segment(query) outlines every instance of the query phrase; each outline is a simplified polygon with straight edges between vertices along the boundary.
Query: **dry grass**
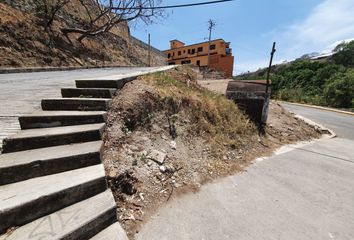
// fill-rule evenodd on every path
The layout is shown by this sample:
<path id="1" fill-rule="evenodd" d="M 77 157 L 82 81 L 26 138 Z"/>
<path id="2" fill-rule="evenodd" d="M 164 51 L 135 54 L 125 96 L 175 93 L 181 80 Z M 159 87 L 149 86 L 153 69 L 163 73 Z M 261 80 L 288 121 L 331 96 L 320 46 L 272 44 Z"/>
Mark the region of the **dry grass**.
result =
<path id="1" fill-rule="evenodd" d="M 237 107 L 234 103 L 228 100 L 223 96 L 212 92 L 197 84 L 195 74 L 191 69 L 185 67 L 145 76 L 124 86 L 113 100 L 107 118 L 107 127 L 104 139 L 105 144 L 103 159 L 108 178 L 108 182 L 112 189 L 117 203 L 117 211 L 120 222 L 132 239 L 141 224 L 153 214 L 162 205 L 171 199 L 185 193 L 198 190 L 201 185 L 218 178 L 232 174 L 244 169 L 257 157 L 271 154 L 273 150 L 283 144 L 303 140 L 307 140 L 318 135 L 314 130 L 301 121 L 297 120 L 278 105 L 271 104 L 270 113 L 270 118 L 272 125 L 267 128 L 266 135 L 259 136 L 257 129 Z M 153 158 L 151 153 L 157 151 L 166 156 L 162 162 Z"/>
<path id="2" fill-rule="evenodd" d="M 157 90 L 159 97 L 168 111 L 168 114 L 177 118 L 187 118 L 190 122 L 188 130 L 189 134 L 195 135 L 205 138 L 216 147 L 223 145 L 231 146 L 233 148 L 237 148 L 243 145 L 243 143 L 249 140 L 249 136 L 256 134 L 256 127 L 237 107 L 233 102 L 222 95 L 211 91 L 197 84 L 193 71 L 185 67 L 184 70 L 178 69 L 167 72 L 157 73 L 140 78 L 151 85 Z M 181 71 L 186 77 L 180 78 Z"/>

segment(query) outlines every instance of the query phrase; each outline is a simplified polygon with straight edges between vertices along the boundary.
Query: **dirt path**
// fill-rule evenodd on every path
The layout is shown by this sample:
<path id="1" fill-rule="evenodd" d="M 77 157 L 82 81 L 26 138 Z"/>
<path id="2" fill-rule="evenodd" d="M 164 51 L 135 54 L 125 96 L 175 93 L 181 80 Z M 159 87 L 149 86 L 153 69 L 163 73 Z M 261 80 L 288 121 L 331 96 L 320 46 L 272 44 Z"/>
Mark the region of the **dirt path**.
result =
<path id="1" fill-rule="evenodd" d="M 207 80 L 199 80 L 198 83 L 202 86 L 210 90 L 221 94 L 225 94 L 226 92 L 227 86 L 229 81 L 232 81 L 232 79 L 221 79 L 216 80 L 210 79 L 211 80 L 205 79 Z"/>

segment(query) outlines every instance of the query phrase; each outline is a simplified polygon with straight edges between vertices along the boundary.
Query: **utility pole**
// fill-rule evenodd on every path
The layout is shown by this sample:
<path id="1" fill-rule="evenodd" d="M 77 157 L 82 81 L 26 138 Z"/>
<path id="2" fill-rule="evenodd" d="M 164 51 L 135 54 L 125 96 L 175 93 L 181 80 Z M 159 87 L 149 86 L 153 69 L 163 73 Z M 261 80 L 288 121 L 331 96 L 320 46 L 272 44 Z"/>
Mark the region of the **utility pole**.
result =
<path id="1" fill-rule="evenodd" d="M 149 44 L 148 51 L 148 66 L 151 67 L 151 43 L 150 32 L 148 35 L 148 46 Z"/>
<path id="2" fill-rule="evenodd" d="M 274 54 L 276 51 L 276 42 L 274 42 L 273 45 L 271 55 L 269 66 L 267 74 L 266 92 L 267 94 L 269 90 L 269 83 L 270 73 L 272 65 Z"/>
<path id="3" fill-rule="evenodd" d="M 215 27 L 216 26 L 216 22 L 211 19 L 209 19 L 208 24 L 209 24 L 208 28 L 209 32 L 209 37 L 208 52 L 208 68 L 210 68 L 210 51 L 211 43 L 212 31 Z"/>

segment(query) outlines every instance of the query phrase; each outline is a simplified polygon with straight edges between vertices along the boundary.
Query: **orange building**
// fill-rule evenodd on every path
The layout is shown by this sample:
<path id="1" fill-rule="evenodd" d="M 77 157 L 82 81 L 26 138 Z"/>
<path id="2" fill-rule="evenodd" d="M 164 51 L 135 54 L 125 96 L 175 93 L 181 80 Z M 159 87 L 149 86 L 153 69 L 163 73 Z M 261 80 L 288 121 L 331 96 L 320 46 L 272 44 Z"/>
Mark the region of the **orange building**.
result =
<path id="1" fill-rule="evenodd" d="M 167 55 L 167 61 L 169 65 L 182 64 L 192 64 L 196 66 L 203 67 L 208 67 L 208 51 L 209 41 L 186 46 L 184 43 L 178 40 L 171 40 L 170 43 L 170 49 L 163 52 Z M 210 42 L 210 68 L 214 70 L 221 71 L 225 73 L 225 77 L 232 77 L 233 71 L 234 58 L 232 55 L 232 50 L 230 47 L 230 43 L 226 42 L 222 39 L 217 39 Z"/>

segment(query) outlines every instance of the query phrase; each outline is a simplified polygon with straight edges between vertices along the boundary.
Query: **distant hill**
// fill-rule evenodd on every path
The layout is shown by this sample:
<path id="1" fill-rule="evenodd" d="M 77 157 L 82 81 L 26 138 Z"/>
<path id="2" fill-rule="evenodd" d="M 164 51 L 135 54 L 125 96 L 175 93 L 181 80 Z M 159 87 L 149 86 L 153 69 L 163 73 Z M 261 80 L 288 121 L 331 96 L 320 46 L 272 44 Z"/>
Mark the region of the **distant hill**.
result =
<path id="1" fill-rule="evenodd" d="M 337 46 L 331 54 L 325 54 L 319 55 L 315 54 L 311 54 L 302 57 L 294 61 L 273 66 L 271 77 L 272 82 L 273 98 L 288 101 L 307 103 L 318 105 L 335 107 L 340 108 L 354 108 L 354 41 L 343 43 Z M 266 77 L 267 67 L 256 71 L 236 76 L 235 79 L 248 80 L 264 79 Z"/>
<path id="2" fill-rule="evenodd" d="M 79 22 L 85 21 L 84 16 L 80 16 L 82 6 L 78 4 L 78 1 L 72 1 L 62 10 L 53 24 L 53 28 L 52 32 L 46 31 L 38 16 L 35 3 L 36 0 L 17 0 L 15 1 L 7 0 L 0 2 L 0 67 L 30 67 L 53 66 L 75 66 L 114 65 L 127 65 L 142 66 L 147 65 L 148 57 L 147 45 L 143 42 L 131 36 L 129 28 L 127 24 L 123 23 L 113 29 L 109 32 L 95 37 L 89 37 L 80 43 L 72 35 L 67 38 L 62 35 L 59 29 L 64 26 L 74 26 Z M 153 65 L 161 65 L 165 64 L 165 57 L 161 52 L 153 48 L 152 57 L 152 61 Z"/>

